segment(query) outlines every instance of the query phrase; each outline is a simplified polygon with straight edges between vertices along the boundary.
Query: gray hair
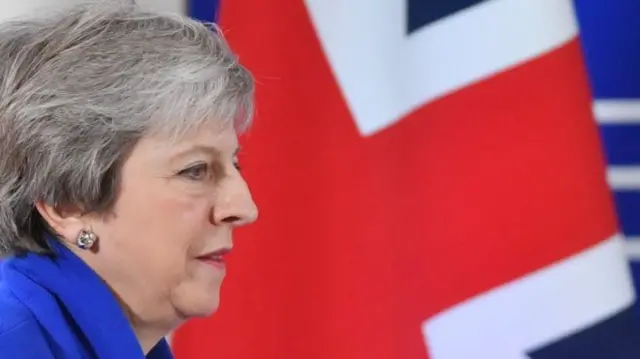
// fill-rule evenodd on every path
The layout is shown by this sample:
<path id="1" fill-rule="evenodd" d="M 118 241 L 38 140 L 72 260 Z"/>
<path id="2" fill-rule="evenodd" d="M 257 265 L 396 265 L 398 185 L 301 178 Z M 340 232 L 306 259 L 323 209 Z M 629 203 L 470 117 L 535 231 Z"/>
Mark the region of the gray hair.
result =
<path id="1" fill-rule="evenodd" d="M 202 23 L 179 15 L 145 12 L 126 2 L 101 2 L 107 6 L 91 5 L 77 6 L 62 14 L 0 23 L 0 256 L 28 252 L 47 253 L 51 251 L 42 235 L 50 229 L 34 207 L 39 200 L 51 205 L 72 204 L 87 212 L 103 213 L 111 209 L 117 195 L 119 171 L 123 161 L 140 138 L 152 134 L 165 134 L 175 139 L 189 129 L 209 121 L 222 125 L 234 125 L 240 132 L 249 126 L 253 109 L 254 82 L 249 72 L 239 63 L 215 25 Z"/>

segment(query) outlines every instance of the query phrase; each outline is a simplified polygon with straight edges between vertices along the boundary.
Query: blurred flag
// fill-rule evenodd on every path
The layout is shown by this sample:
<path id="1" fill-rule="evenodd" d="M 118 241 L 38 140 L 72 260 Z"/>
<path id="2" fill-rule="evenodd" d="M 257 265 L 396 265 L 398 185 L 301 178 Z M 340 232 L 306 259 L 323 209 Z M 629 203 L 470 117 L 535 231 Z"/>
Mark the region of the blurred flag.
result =
<path id="1" fill-rule="evenodd" d="M 234 0 L 221 3 L 220 19 L 230 42 L 258 79 L 257 122 L 245 140 L 244 168 L 262 213 L 258 223 L 237 233 L 237 248 L 224 289 L 220 311 L 211 319 L 189 323 L 176 333 L 174 344 L 179 359 L 229 358 L 510 359 L 627 359 L 640 357 L 640 335 L 631 309 L 635 299 L 606 179 L 603 159 L 571 1 L 567 0 L 446 0 L 432 1 L 298 0 Z M 192 14 L 201 18 L 208 1 L 191 1 Z"/>
<path id="2" fill-rule="evenodd" d="M 595 101 L 595 112 L 599 122 L 607 156 L 609 182 L 614 192 L 621 227 L 627 239 L 627 252 L 631 260 L 637 290 L 640 284 L 640 65 L 640 24 L 637 20 L 640 16 L 640 4 L 637 0 L 583 1 L 576 1 L 577 9 L 587 62 L 593 85 Z"/>

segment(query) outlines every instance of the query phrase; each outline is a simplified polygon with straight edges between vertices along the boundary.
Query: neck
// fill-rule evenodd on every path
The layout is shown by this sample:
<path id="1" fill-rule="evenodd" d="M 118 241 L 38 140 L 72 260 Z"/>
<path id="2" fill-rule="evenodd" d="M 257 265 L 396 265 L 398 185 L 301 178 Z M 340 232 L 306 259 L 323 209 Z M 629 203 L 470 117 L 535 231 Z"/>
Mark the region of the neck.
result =
<path id="1" fill-rule="evenodd" d="M 122 299 L 122 297 L 116 294 L 119 302 L 126 316 L 129 321 L 136 336 L 143 352 L 146 355 L 164 338 L 170 334 L 170 332 L 178 325 L 163 324 L 151 323 L 144 320 L 141 316 L 136 314 Z"/>
<path id="2" fill-rule="evenodd" d="M 134 331 L 137 337 L 144 354 L 146 355 L 163 339 L 165 335 L 159 333 L 159 332 L 146 328 L 138 328 L 134 327 Z"/>

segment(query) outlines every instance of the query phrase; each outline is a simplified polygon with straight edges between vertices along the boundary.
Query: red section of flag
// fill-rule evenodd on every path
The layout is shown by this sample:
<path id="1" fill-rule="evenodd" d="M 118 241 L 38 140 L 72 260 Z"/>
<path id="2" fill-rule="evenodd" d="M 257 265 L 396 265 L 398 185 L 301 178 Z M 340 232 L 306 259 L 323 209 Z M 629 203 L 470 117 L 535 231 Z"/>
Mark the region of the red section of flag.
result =
<path id="1" fill-rule="evenodd" d="M 597 128 L 590 112 L 590 96 L 577 40 L 550 53 L 422 107 L 392 127 L 365 139 L 359 135 L 320 47 L 302 1 L 233 0 L 222 3 L 222 22 L 232 46 L 258 79 L 257 122 L 245 140 L 244 168 L 262 215 L 257 224 L 236 233 L 236 248 L 224 286 L 220 311 L 210 319 L 191 322 L 177 333 L 174 341 L 178 359 L 231 358 L 423 359 L 427 357 L 419 325 L 427 318 L 459 302 L 569 256 L 611 236 L 617 230 L 611 200 L 606 184 Z"/>

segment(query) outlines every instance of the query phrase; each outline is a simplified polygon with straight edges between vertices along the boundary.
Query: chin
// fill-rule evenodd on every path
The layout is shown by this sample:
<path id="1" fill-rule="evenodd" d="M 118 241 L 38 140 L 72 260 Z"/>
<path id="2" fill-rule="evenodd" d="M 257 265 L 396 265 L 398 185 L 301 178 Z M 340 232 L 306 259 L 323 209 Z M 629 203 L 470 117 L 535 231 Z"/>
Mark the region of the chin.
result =
<path id="1" fill-rule="evenodd" d="M 202 317 L 206 317 L 210 316 L 214 314 L 218 311 L 219 305 L 219 298 L 218 298 L 210 303 L 209 303 L 201 308 L 200 315 L 198 316 Z"/>
<path id="2" fill-rule="evenodd" d="M 207 317 L 212 315 L 218 310 L 220 302 L 220 297 L 218 293 L 212 296 L 210 292 L 209 294 L 198 299 L 198 301 L 193 303 L 191 309 L 187 309 L 187 313 L 188 313 L 193 317 Z"/>
<path id="3" fill-rule="evenodd" d="M 194 290 L 192 286 L 192 290 L 187 292 L 183 291 L 179 296 L 174 294 L 173 299 L 174 309 L 175 307 L 184 318 L 200 317 L 207 317 L 213 315 L 218 309 L 220 302 L 220 292 L 219 288 L 213 289 L 209 287 L 208 290 Z"/>

